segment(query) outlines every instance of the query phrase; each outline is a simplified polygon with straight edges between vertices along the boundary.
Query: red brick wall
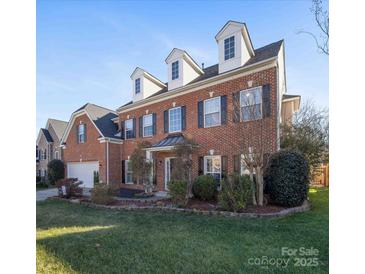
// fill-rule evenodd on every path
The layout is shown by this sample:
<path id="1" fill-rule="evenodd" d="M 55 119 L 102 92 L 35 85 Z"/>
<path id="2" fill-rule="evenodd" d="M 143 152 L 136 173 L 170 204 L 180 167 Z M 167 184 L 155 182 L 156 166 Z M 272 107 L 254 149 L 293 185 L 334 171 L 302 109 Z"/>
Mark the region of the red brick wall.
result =
<path id="1" fill-rule="evenodd" d="M 66 140 L 66 149 L 63 150 L 63 154 L 65 165 L 68 162 L 79 162 L 82 158 L 82 162 L 93 161 L 99 161 L 99 172 L 100 180 L 106 183 L 106 143 L 101 143 L 97 140 L 100 136 L 100 134 L 86 114 L 76 117 L 68 137 Z M 76 133 L 76 129 L 80 122 L 86 124 L 86 129 L 87 139 L 85 143 L 77 143 Z"/>
<path id="2" fill-rule="evenodd" d="M 277 97 L 276 68 L 269 69 L 205 88 L 194 92 L 143 107 L 132 111 L 119 114 L 120 121 L 126 120 L 128 115 L 132 118 L 137 117 L 137 136 L 136 140 L 123 140 L 124 144 L 121 147 L 121 157 L 125 160 L 131 155 L 136 145 L 136 142 L 147 141 L 154 143 L 164 138 L 168 134 L 164 134 L 163 115 L 164 110 L 168 109 L 173 107 L 173 101 L 178 106 L 186 105 L 186 130 L 182 132 L 186 137 L 191 138 L 200 146 L 194 158 L 193 173 L 194 177 L 198 175 L 198 156 L 203 156 L 208 155 L 210 149 L 214 149 L 214 155 L 224 155 L 228 156 L 228 173 L 233 172 L 233 155 L 237 154 L 242 144 L 246 140 L 256 140 L 259 135 L 263 136 L 264 144 L 266 152 L 272 152 L 277 150 Z M 250 88 L 247 81 L 252 81 L 252 87 L 261 86 L 267 84 L 271 84 L 271 116 L 262 120 L 237 123 L 232 123 L 233 105 L 232 93 Z M 209 92 L 214 92 L 213 97 L 227 95 L 227 124 L 215 127 L 207 128 L 198 128 L 197 101 L 204 100 L 210 98 Z M 146 138 L 139 138 L 138 125 L 138 117 L 146 114 L 146 110 L 157 115 L 157 132 L 155 136 Z M 163 163 L 157 163 L 157 183 L 160 190 L 163 186 L 164 166 L 164 162 L 162 154 L 158 152 L 157 159 Z"/>
<path id="3" fill-rule="evenodd" d="M 121 184 L 121 171 L 122 173 L 121 166 L 121 160 L 120 147 L 123 145 L 117 144 L 109 143 L 109 183 L 114 186 L 115 185 L 119 185 L 120 182 Z"/>

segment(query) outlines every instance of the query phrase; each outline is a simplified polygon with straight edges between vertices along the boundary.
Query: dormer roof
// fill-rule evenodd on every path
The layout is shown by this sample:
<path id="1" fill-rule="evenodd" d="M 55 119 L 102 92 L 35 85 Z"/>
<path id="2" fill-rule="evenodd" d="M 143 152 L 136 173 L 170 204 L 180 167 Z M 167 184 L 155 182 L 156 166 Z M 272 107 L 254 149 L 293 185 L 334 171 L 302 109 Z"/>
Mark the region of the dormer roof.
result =
<path id="1" fill-rule="evenodd" d="M 166 87 L 166 84 L 161 81 L 157 78 L 151 74 L 149 73 L 145 70 L 139 67 L 136 67 L 132 74 L 131 74 L 130 78 L 133 79 L 136 74 L 143 74 L 143 75 L 154 83 L 162 88 Z"/>
<path id="2" fill-rule="evenodd" d="M 247 27 L 245 23 L 231 20 L 229 20 L 221 29 L 216 35 L 215 38 L 217 42 L 225 33 L 228 28 L 234 26 L 232 27 L 237 27 L 241 29 L 241 32 L 244 38 L 245 43 L 248 50 L 251 56 L 255 56 L 255 52 L 253 46 Z"/>
<path id="3" fill-rule="evenodd" d="M 183 58 L 196 72 L 200 74 L 204 74 L 204 72 L 196 62 L 187 52 L 187 51 L 177 48 L 174 48 L 169 54 L 165 60 L 166 65 L 167 64 L 170 63 L 171 60 L 173 56 L 179 56 Z"/>

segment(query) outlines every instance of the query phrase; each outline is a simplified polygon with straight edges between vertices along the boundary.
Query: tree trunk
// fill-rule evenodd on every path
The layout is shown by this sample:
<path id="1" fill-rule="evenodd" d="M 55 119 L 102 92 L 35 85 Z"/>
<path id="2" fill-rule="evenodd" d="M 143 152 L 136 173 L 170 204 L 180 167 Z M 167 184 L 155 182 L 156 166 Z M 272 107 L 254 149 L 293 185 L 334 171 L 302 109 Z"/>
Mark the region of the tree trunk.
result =
<path id="1" fill-rule="evenodd" d="M 252 183 L 252 202 L 255 207 L 257 204 L 256 193 L 256 189 L 253 178 L 253 170 L 250 169 L 250 179 Z"/>
<path id="2" fill-rule="evenodd" d="M 263 206 L 264 197 L 263 190 L 263 180 L 262 171 L 260 167 L 257 167 L 256 170 L 256 176 L 257 194 L 257 203 L 259 206 Z"/>

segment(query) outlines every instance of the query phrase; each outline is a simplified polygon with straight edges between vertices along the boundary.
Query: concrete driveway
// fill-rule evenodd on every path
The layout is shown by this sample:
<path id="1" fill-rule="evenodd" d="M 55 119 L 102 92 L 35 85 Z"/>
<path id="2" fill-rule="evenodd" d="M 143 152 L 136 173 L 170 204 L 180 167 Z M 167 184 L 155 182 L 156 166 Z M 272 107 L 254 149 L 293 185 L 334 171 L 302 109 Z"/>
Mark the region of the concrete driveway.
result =
<path id="1" fill-rule="evenodd" d="M 57 196 L 58 194 L 58 189 L 56 188 L 50 188 L 52 189 L 48 189 L 37 191 L 36 192 L 36 201 L 43 201 L 47 199 L 48 197 Z"/>

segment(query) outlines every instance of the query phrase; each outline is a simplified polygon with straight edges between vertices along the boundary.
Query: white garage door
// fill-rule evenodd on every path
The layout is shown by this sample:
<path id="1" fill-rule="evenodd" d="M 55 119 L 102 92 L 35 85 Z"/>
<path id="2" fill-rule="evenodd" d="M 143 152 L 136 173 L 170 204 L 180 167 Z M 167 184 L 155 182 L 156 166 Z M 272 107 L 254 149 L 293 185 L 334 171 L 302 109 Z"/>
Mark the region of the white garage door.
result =
<path id="1" fill-rule="evenodd" d="M 99 163 L 97 162 L 82 162 L 78 163 L 67 163 L 67 177 L 72 178 L 77 178 L 82 181 L 83 181 L 82 187 L 86 187 L 91 188 L 93 187 L 93 181 L 94 171 L 99 171 Z"/>

